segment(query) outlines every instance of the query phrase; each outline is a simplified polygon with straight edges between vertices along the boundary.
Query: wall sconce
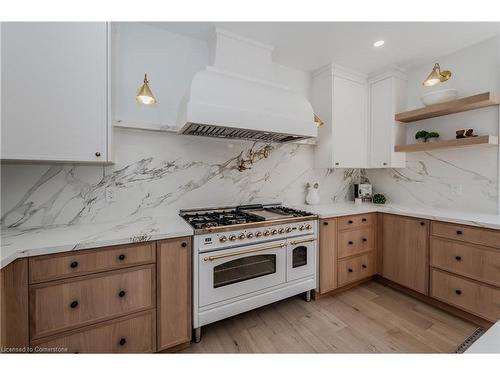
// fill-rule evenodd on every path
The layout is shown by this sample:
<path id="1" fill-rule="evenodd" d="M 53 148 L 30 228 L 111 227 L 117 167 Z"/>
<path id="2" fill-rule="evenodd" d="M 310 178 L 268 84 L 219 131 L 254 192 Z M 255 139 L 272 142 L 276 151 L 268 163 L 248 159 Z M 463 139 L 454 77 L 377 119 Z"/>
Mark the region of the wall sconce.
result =
<path id="1" fill-rule="evenodd" d="M 147 74 L 145 74 L 144 77 L 144 83 L 139 89 L 136 96 L 136 101 L 141 104 L 148 105 L 152 105 L 157 103 L 157 100 L 151 90 L 149 86 L 149 82 L 147 78 Z"/>
<path id="2" fill-rule="evenodd" d="M 435 64 L 432 71 L 427 78 L 423 81 L 423 85 L 426 86 L 432 86 L 440 82 L 444 82 L 451 78 L 452 73 L 448 70 L 442 71 L 441 72 L 439 63 L 435 63 Z"/>
<path id="3" fill-rule="evenodd" d="M 320 118 L 320 117 L 315 114 L 314 115 L 314 121 L 317 127 L 323 126 L 324 124 L 324 123 Z"/>

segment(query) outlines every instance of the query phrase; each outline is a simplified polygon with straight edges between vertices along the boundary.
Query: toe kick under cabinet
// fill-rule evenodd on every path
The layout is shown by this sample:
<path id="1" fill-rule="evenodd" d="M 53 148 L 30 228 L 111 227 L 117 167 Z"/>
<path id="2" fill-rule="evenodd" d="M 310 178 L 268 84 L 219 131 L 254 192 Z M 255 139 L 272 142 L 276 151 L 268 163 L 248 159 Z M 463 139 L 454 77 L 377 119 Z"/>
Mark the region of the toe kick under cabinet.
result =
<path id="1" fill-rule="evenodd" d="M 172 350 L 188 345 L 191 339 L 191 237 L 172 239 L 38 256 L 18 260 L 2 269 L 2 313 L 7 319 L 2 319 L 2 334 L 0 343 L 6 347 L 30 347 L 32 352 L 93 353 L 142 353 Z M 12 297 L 17 297 L 16 303 L 11 303 Z M 9 330 L 9 324 L 14 324 L 15 328 Z M 9 300 L 6 304 L 4 298 Z"/>

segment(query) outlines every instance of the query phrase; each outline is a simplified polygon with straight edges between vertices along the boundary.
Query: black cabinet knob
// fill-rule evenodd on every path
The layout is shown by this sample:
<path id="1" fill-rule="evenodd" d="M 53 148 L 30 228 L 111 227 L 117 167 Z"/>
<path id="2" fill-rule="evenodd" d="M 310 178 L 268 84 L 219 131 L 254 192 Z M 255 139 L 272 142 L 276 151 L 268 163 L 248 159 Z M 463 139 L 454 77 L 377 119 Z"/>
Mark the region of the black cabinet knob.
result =
<path id="1" fill-rule="evenodd" d="M 77 261 L 73 261 L 72 263 L 71 261 L 70 267 L 73 268 L 74 268 L 78 267 L 79 263 Z"/>
<path id="2" fill-rule="evenodd" d="M 98 157 L 102 156 L 101 155 L 101 153 L 99 152 L 95 152 L 95 156 Z"/>
<path id="3" fill-rule="evenodd" d="M 462 231 L 461 230 L 457 230 L 456 233 L 458 235 L 462 235 Z"/>
<path id="4" fill-rule="evenodd" d="M 368 220 L 366 218 L 362 218 L 362 221 L 365 222 Z"/>
<path id="5" fill-rule="evenodd" d="M 126 258 L 125 254 L 120 254 L 118 257 L 119 260 L 124 260 Z"/>
<path id="6" fill-rule="evenodd" d="M 354 221 L 350 220 L 349 219 L 348 224 L 352 224 L 353 222 Z"/>
<path id="7" fill-rule="evenodd" d="M 425 226 L 425 222 L 420 222 L 421 227 L 422 226 Z"/>
<path id="8" fill-rule="evenodd" d="M 182 242 L 181 245 L 183 247 L 187 247 L 187 243 L 186 242 Z"/>
<path id="9" fill-rule="evenodd" d="M 353 244 L 353 241 L 349 241 L 348 244 L 351 245 Z"/>
<path id="10" fill-rule="evenodd" d="M 328 222 L 323 222 L 323 225 L 327 226 L 328 224 Z"/>
<path id="11" fill-rule="evenodd" d="M 363 263 L 362 268 L 366 268 L 368 267 L 364 264 Z"/>
<path id="12" fill-rule="evenodd" d="M 78 302 L 76 299 L 75 301 L 71 302 L 70 307 L 73 309 L 77 307 L 78 306 Z"/>
<path id="13" fill-rule="evenodd" d="M 461 261 L 462 260 L 461 256 L 457 256 L 454 258 L 458 261 Z"/>
<path id="14" fill-rule="evenodd" d="M 126 340 L 125 338 L 121 338 L 119 342 L 120 347 L 121 346 L 124 346 L 126 344 Z"/>
<path id="15" fill-rule="evenodd" d="M 456 291 L 455 289 L 455 293 L 458 295 L 461 295 L 462 293 L 462 291 L 458 289 Z"/>
<path id="16" fill-rule="evenodd" d="M 119 292 L 118 296 L 120 297 L 124 297 L 126 293 L 123 289 L 122 291 Z"/>
<path id="17" fill-rule="evenodd" d="M 365 238 L 363 238 L 362 241 L 365 242 L 368 240 Z"/>
<path id="18" fill-rule="evenodd" d="M 349 273 L 352 273 L 353 271 L 350 267 L 348 270 Z"/>

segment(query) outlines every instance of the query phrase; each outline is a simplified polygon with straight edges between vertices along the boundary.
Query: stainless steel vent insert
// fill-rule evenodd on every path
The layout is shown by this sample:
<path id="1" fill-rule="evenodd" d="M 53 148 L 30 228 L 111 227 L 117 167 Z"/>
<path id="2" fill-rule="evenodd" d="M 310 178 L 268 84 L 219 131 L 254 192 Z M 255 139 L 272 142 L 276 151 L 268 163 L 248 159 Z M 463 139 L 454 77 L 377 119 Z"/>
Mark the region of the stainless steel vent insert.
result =
<path id="1" fill-rule="evenodd" d="M 197 123 L 189 123 L 182 132 L 182 134 L 188 135 L 232 139 L 238 139 L 258 141 L 265 142 L 284 143 L 298 141 L 309 137 L 298 136 L 286 134 L 260 131 L 235 128 Z"/>

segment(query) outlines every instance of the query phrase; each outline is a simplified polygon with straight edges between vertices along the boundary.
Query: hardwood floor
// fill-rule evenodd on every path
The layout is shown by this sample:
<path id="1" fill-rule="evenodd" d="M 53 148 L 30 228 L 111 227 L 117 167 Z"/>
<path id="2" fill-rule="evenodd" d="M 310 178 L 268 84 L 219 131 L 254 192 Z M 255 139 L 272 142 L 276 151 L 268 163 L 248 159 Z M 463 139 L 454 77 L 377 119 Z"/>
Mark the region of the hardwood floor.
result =
<path id="1" fill-rule="evenodd" d="M 308 303 L 298 296 L 206 326 L 202 328 L 202 340 L 199 344 L 194 343 L 182 353 L 440 353 L 452 353 L 477 327 L 473 324 L 423 303 L 413 298 L 374 281 L 370 281 L 345 292 Z"/>

